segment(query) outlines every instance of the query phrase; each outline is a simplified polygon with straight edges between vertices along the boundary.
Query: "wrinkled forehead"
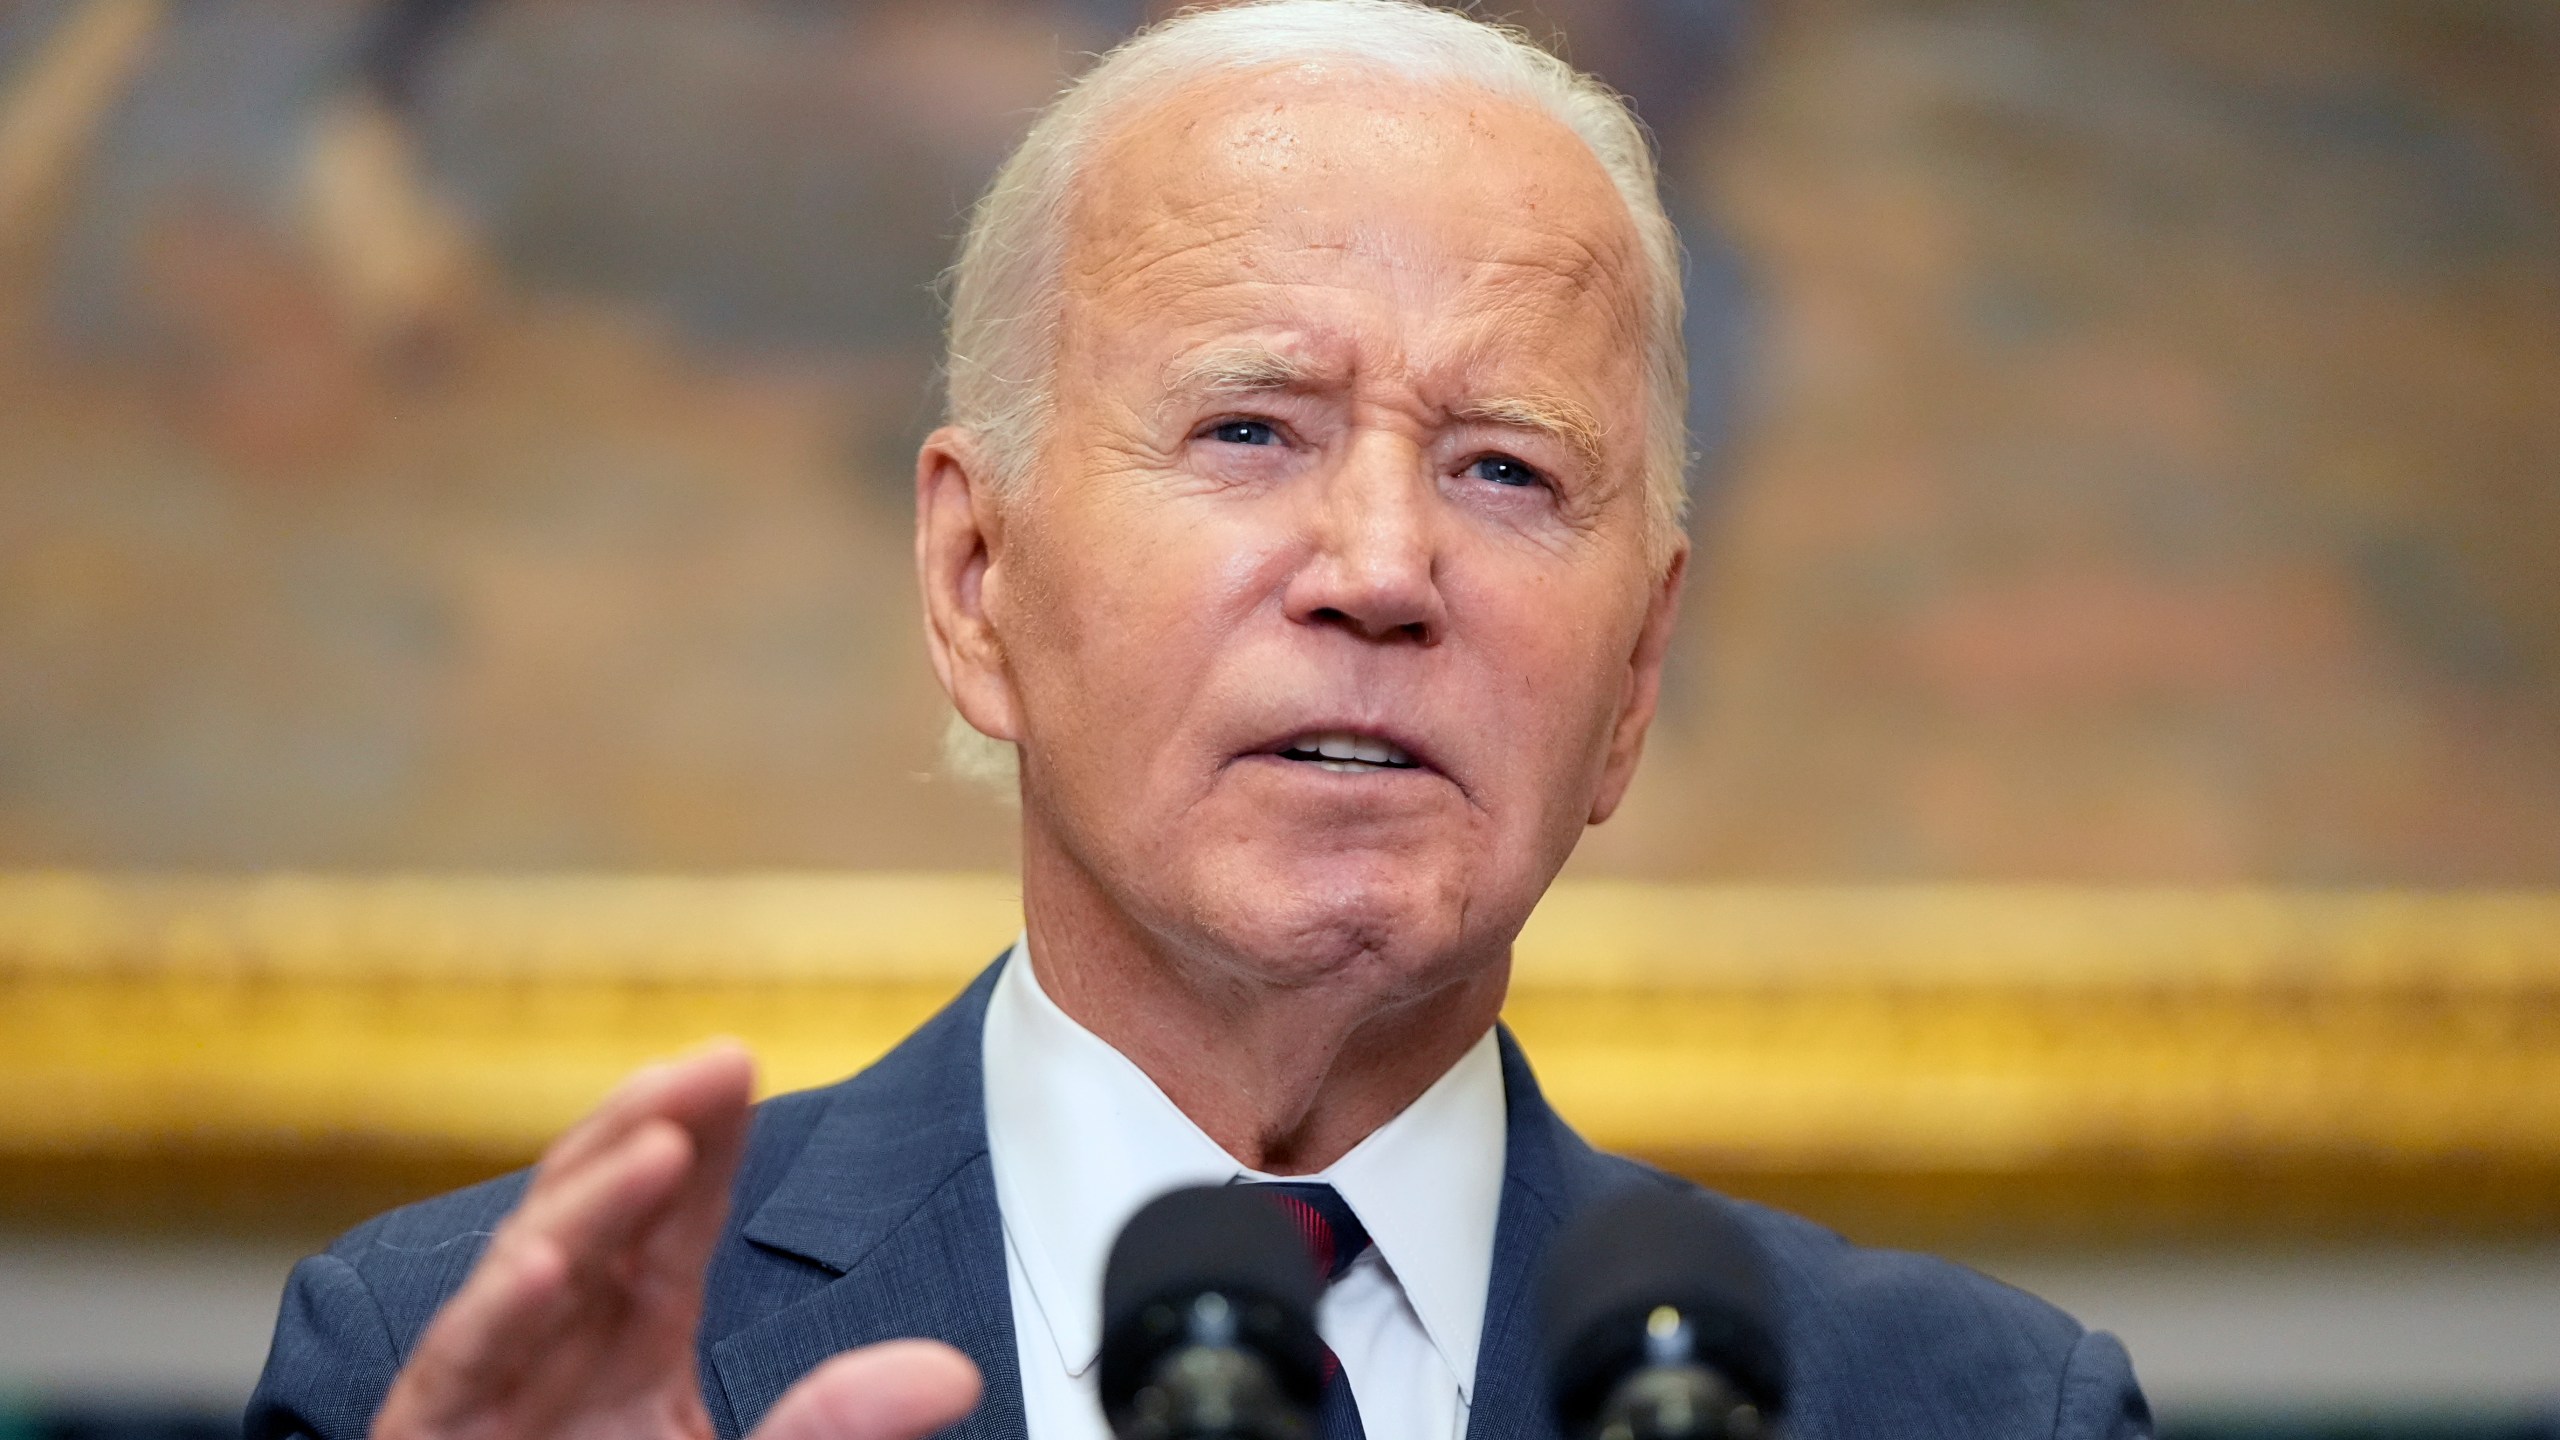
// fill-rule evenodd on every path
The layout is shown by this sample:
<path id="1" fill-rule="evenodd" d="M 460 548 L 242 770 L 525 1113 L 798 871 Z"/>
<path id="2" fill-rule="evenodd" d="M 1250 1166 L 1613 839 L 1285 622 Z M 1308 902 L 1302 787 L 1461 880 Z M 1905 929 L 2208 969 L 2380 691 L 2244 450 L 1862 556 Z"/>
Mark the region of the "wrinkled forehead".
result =
<path id="1" fill-rule="evenodd" d="M 1063 281 L 1070 333 L 1080 312 L 1159 318 L 1223 304 L 1228 292 L 1268 284 L 1394 291 L 1409 310 L 1435 306 L 1454 320 L 1579 328 L 1582 345 L 1635 358 L 1641 344 L 1645 276 L 1635 226 L 1607 172 L 1578 135 L 1532 105 L 1471 86 L 1409 79 L 1359 67 L 1291 65 L 1194 82 L 1131 108 L 1105 130 L 1072 195 Z"/>

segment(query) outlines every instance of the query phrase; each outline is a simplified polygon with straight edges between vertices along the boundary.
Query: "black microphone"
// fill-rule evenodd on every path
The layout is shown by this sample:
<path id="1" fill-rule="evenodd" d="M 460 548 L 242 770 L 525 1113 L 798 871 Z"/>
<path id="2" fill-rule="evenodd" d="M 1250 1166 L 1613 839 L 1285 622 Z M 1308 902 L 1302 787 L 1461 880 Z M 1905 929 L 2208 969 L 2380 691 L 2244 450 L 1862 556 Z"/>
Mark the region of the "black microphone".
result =
<path id="1" fill-rule="evenodd" d="M 1571 1219 L 1549 1249 L 1540 1293 L 1551 1399 L 1566 1440 L 1765 1440 L 1776 1435 L 1786 1395 L 1771 1289 L 1758 1245 L 1736 1218 L 1701 1193 L 1646 1184 L 1602 1201 Z"/>
<path id="2" fill-rule="evenodd" d="M 1314 1433 L 1324 1351 L 1312 1319 L 1321 1284 L 1304 1240 L 1278 1202 L 1248 1186 L 1177 1189 L 1147 1204 L 1125 1227 L 1111 1250 L 1104 1279 L 1099 1385 L 1104 1414 L 1118 1440 L 1308 1440 Z"/>

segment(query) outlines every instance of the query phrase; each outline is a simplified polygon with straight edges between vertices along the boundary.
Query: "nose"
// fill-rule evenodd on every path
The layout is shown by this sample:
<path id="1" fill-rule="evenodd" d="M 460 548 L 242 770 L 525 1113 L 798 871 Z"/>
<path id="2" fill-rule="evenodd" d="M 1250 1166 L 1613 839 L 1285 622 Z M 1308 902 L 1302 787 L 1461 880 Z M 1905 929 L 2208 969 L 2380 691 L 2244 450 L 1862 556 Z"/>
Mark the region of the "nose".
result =
<path id="1" fill-rule="evenodd" d="M 1434 644 L 1446 629 L 1445 601 L 1440 588 L 1440 547 L 1435 535 L 1436 495 L 1418 448 L 1392 435 L 1365 436 L 1320 483 L 1314 496 L 1308 560 L 1292 578 L 1284 600 L 1291 618 L 1301 623 L 1339 628 L 1369 641 Z"/>

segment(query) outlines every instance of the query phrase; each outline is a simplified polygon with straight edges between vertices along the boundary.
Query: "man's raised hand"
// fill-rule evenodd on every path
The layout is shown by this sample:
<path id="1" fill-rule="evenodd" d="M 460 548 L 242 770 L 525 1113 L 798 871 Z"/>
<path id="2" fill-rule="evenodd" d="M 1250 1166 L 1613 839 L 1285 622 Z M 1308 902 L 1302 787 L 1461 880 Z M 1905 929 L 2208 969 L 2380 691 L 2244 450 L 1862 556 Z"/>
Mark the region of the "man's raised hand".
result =
<path id="1" fill-rule="evenodd" d="M 695 1350 L 707 1267 L 723 1224 L 749 1121 L 754 1066 L 744 1049 L 726 1043 L 673 1063 L 644 1068 L 548 1149 L 517 1209 L 500 1225 L 471 1275 L 428 1327 L 375 1418 L 372 1440 L 708 1440 L 714 1432 L 700 1395 Z M 964 1417 L 977 1401 L 980 1377 L 965 1356 L 937 1342 L 911 1340 L 866 1347 L 822 1364 L 776 1402 L 754 1440 L 917 1440 Z"/>

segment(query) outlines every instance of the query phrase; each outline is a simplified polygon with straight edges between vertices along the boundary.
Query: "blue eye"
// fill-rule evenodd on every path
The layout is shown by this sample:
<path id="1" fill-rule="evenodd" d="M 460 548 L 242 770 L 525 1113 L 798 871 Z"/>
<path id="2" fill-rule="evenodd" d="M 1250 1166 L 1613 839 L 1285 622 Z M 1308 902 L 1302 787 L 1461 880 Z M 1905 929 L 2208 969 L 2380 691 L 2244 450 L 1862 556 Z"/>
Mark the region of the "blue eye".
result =
<path id="1" fill-rule="evenodd" d="M 1516 487 L 1535 486 L 1543 481 L 1540 473 L 1524 463 L 1507 456 L 1493 455 L 1476 460 L 1467 469 L 1466 474 L 1495 484 Z"/>
<path id="2" fill-rule="evenodd" d="M 1209 432 L 1211 437 L 1221 443 L 1254 446 L 1266 446 L 1278 443 L 1279 438 L 1275 429 L 1269 423 L 1249 420 L 1231 420 L 1218 423 Z"/>

